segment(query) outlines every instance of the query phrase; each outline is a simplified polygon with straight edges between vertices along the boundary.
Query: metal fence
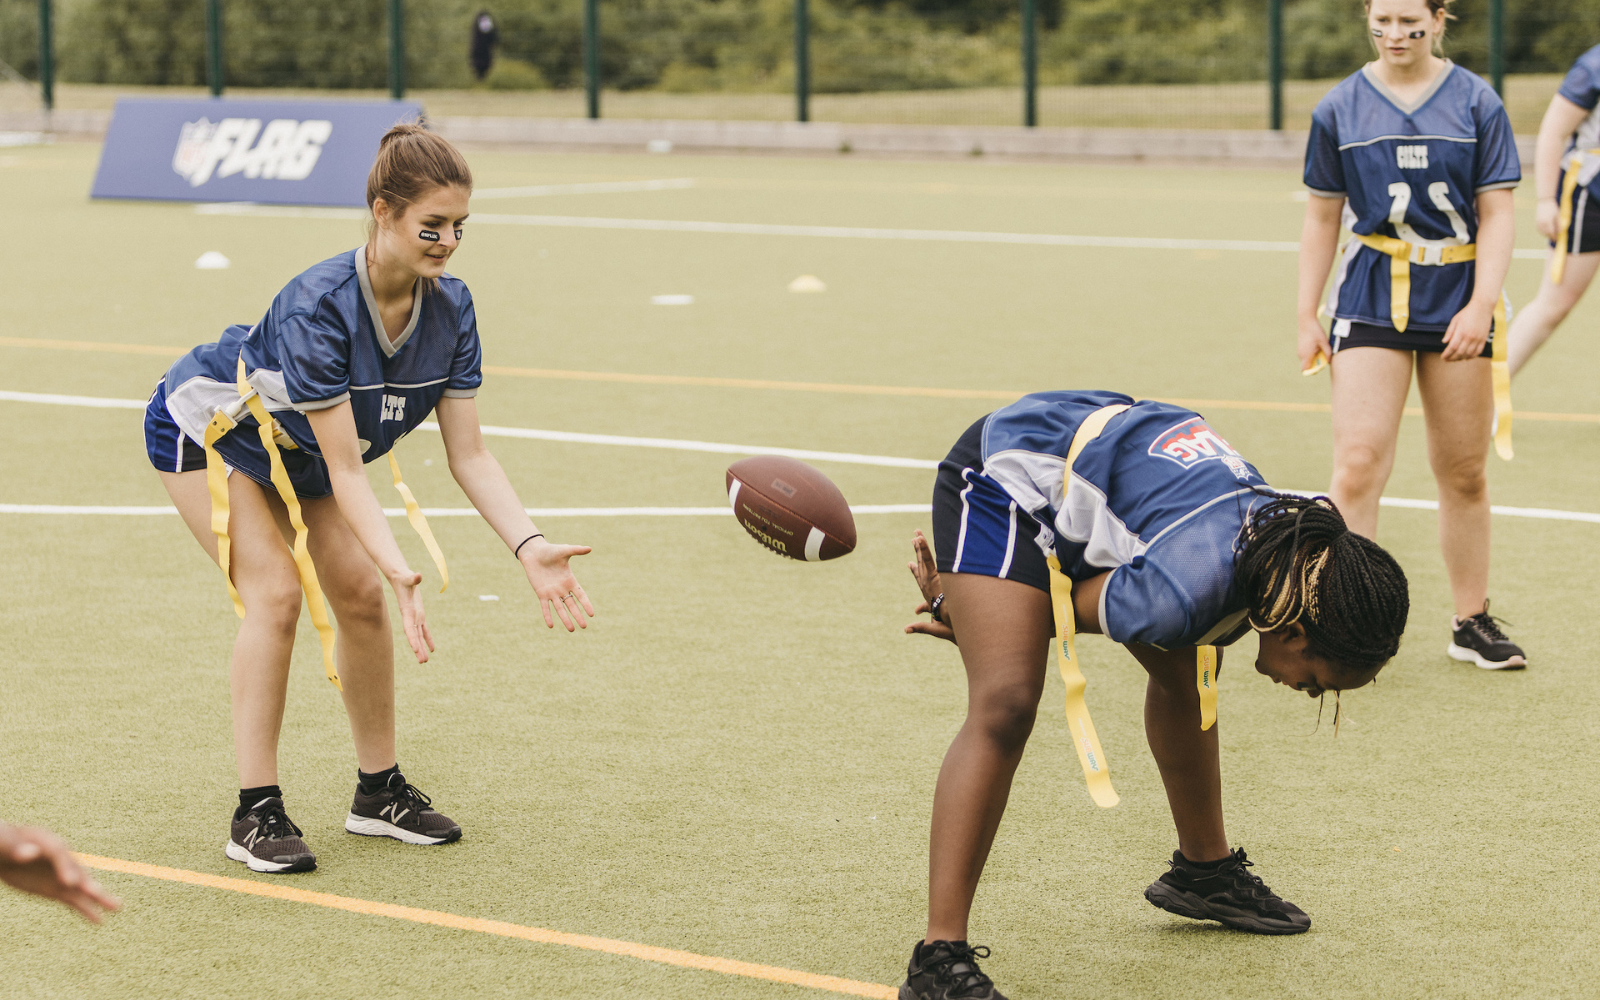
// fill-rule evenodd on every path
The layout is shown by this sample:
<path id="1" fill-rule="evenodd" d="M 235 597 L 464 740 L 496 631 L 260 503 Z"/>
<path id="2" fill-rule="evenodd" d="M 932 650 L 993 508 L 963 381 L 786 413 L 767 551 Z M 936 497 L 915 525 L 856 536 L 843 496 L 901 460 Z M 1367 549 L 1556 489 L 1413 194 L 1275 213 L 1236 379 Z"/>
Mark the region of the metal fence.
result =
<path id="1" fill-rule="evenodd" d="M 420 89 L 432 113 L 841 121 L 854 122 L 1240 128 L 1303 127 L 1316 100 L 1335 82 L 1373 57 L 1359 0 L 337 0 L 0 0 L 0 80 L 28 81 L 51 108 L 61 86 L 137 87 L 386 91 L 395 97 Z M 1519 130 L 1531 128 L 1554 86 L 1544 76 L 1518 91 L 1523 74 L 1558 74 L 1600 37 L 1600 0 L 1457 0 L 1445 52 L 1490 79 L 1507 98 Z M 480 12 L 492 15 L 497 45 L 494 67 L 480 80 L 467 62 L 472 25 Z"/>

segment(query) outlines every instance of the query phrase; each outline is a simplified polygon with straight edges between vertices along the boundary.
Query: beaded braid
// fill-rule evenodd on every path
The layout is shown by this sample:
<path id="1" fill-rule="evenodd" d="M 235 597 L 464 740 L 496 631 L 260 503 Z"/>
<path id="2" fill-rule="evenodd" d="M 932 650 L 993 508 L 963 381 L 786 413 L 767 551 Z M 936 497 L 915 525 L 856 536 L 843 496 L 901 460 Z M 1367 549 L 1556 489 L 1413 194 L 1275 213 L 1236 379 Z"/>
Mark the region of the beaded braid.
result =
<path id="1" fill-rule="evenodd" d="M 1349 530 L 1337 508 L 1326 497 L 1308 498 L 1261 491 L 1273 499 L 1252 514 L 1243 530 L 1235 572 L 1248 597 L 1252 627 L 1272 632 L 1298 622 L 1306 632 L 1311 652 L 1350 672 L 1367 673 L 1380 667 L 1396 654 L 1409 612 L 1408 583 L 1398 563 L 1375 542 Z"/>

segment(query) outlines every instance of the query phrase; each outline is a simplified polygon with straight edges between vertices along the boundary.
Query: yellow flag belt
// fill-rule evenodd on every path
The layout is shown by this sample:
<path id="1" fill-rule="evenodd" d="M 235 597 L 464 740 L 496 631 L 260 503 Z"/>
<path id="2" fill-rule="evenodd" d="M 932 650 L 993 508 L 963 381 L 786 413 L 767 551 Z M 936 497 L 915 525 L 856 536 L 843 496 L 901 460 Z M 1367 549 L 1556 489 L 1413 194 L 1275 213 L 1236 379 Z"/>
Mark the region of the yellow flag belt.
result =
<path id="1" fill-rule="evenodd" d="M 1408 324 L 1412 265 L 1437 266 L 1476 260 L 1476 244 L 1446 246 L 1413 244 L 1393 237 L 1356 234 L 1356 239 L 1366 246 L 1390 257 L 1391 295 L 1391 320 L 1397 331 L 1404 332 Z M 1494 441 L 1497 453 L 1505 460 L 1513 459 L 1512 436 L 1513 413 L 1510 392 L 1510 375 L 1507 355 L 1509 335 L 1505 294 L 1502 290 L 1493 311 L 1491 365 L 1494 407 L 1497 420 Z"/>
<path id="2" fill-rule="evenodd" d="M 1087 682 L 1081 670 L 1075 647 L 1075 614 L 1071 595 L 1074 582 L 1062 572 L 1057 556 L 1052 553 L 1048 558 L 1056 631 L 1055 644 L 1059 667 L 1066 690 L 1065 712 L 1089 792 L 1097 806 L 1108 808 L 1118 804 L 1119 798 L 1111 783 L 1109 766 L 1092 721 L 1085 699 Z M 1099 409 L 1086 418 L 1075 434 L 1066 457 L 1063 479 L 1063 503 L 1070 490 L 1072 467 L 1084 448 L 1099 436 L 1111 419 L 1128 408 L 1128 404 L 1116 404 Z M 1200 698 L 1202 732 L 1215 724 L 1217 702 L 1216 649 L 1212 646 L 1197 647 L 1196 682 Z"/>
<path id="3" fill-rule="evenodd" d="M 280 446 L 293 449 L 297 447 L 270 417 L 258 393 L 249 385 L 242 357 L 237 364 L 236 385 L 240 399 L 230 406 L 217 409 L 206 429 L 203 443 L 207 460 L 206 475 L 212 502 L 211 529 L 217 538 L 218 558 L 237 616 L 245 618 L 245 607 L 231 578 L 230 560 L 228 471 L 216 448 L 216 442 L 238 426 L 246 411 L 257 420 L 259 436 L 270 461 L 271 479 L 286 508 L 294 531 L 293 556 L 313 623 L 318 631 L 326 675 L 336 688 L 342 689 L 333 657 L 335 637 L 308 545 L 308 532 L 298 498 L 282 458 Z M 441 593 L 449 583 L 444 558 L 411 491 L 402 481 L 399 467 L 391 451 L 389 458 L 394 484 L 405 504 L 408 519 L 423 540 L 442 577 Z"/>

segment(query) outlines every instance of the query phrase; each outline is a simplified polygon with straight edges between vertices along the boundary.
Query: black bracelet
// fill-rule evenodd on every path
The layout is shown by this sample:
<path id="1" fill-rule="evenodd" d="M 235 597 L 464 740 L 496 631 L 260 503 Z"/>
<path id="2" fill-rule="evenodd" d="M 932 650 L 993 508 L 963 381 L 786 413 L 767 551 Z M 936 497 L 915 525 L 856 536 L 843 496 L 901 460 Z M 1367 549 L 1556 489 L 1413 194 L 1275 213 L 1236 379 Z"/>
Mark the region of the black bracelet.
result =
<path id="1" fill-rule="evenodd" d="M 941 593 L 930 602 L 929 609 L 933 621 L 943 624 L 945 624 L 940 612 L 945 599 L 945 594 Z"/>
<path id="2" fill-rule="evenodd" d="M 514 550 L 514 558 L 518 558 L 522 547 L 535 538 L 540 538 L 544 537 L 542 533 L 536 533 L 521 541 Z"/>

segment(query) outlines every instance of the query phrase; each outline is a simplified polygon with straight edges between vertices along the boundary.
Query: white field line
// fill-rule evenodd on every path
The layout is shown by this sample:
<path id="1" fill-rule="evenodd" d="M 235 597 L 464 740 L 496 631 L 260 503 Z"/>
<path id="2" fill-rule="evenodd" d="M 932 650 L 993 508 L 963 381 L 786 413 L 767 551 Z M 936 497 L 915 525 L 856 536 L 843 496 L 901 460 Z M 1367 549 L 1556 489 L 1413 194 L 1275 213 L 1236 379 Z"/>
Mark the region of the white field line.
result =
<path id="1" fill-rule="evenodd" d="M 727 506 L 708 507 L 607 507 L 525 508 L 530 517 L 553 518 L 567 517 L 714 516 L 731 516 L 733 510 Z M 177 509 L 171 506 L 116 506 L 0 504 L 0 514 L 73 515 L 100 516 L 156 516 L 177 515 Z M 857 505 L 850 507 L 853 514 L 927 513 L 932 509 L 928 503 L 913 504 Z M 462 517 L 479 517 L 479 511 L 470 508 L 422 508 L 424 514 L 431 518 Z M 406 517 L 405 508 L 383 508 L 388 517 Z"/>
<path id="2" fill-rule="evenodd" d="M 475 214 L 470 218 L 473 223 L 542 227 L 858 239 L 1132 249 L 1245 251 L 1250 252 L 1299 252 L 1299 242 L 1105 236 L 796 225 L 726 222 L 531 215 Z M 196 213 L 306 218 L 361 219 L 368 215 L 364 210 L 260 205 L 249 203 L 197 204 Z M 1519 259 L 1545 259 L 1547 249 L 1516 249 L 1512 255 Z"/>
<path id="3" fill-rule="evenodd" d="M 608 435 L 489 426 L 482 427 L 483 435 L 563 442 L 731 454 L 771 454 L 810 460 L 918 469 L 937 469 L 937 461 L 799 449 L 774 448 L 687 440 Z M 529 509 L 530 516 L 692 516 L 728 513 L 724 508 L 679 507 L 675 508 L 639 507 L 635 508 L 569 508 Z M 0 391 L 0 400 L 87 407 L 144 409 L 146 402 L 138 400 Z M 172 512 L 167 507 L 71 507 L 0 504 L 0 513 L 58 513 L 155 514 Z M 1494 505 L 1490 512 L 1506 516 L 1600 523 L 1600 513 Z M 859 513 L 904 513 L 928 511 L 928 505 L 870 505 L 851 508 Z M 1380 506 L 1438 510 L 1438 501 L 1385 497 L 1380 499 Z M 470 508 L 428 509 L 429 516 L 476 516 Z M 427 421 L 418 428 L 438 432 L 438 425 Z M 390 517 L 404 514 L 403 510 L 389 509 Z M 1319 496 L 1314 491 L 1288 491 Z"/>
<path id="4" fill-rule="evenodd" d="M 691 178 L 672 178 L 629 181 L 598 182 L 537 185 L 514 187 L 474 189 L 472 199 L 498 199 L 576 194 L 640 192 L 694 188 L 696 182 Z"/>

